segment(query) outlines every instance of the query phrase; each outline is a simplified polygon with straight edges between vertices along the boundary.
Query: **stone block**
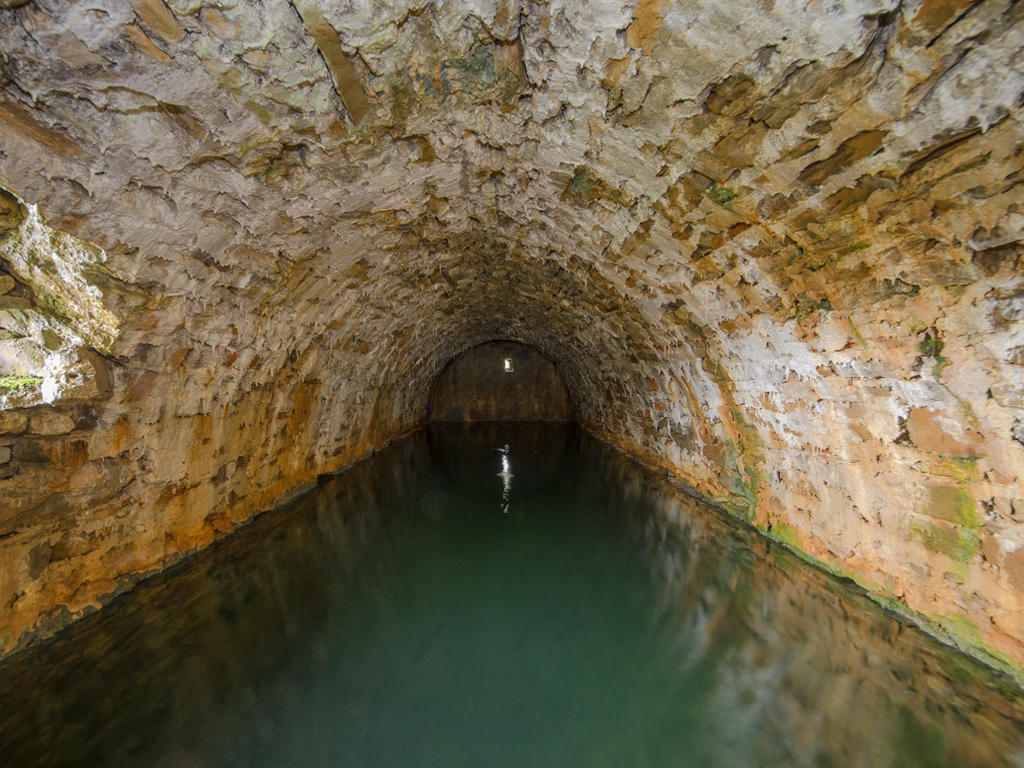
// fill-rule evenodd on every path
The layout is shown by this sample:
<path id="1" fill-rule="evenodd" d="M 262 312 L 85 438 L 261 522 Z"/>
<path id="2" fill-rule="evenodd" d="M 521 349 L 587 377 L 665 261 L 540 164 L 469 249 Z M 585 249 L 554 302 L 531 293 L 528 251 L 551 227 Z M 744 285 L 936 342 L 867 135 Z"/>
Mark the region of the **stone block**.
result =
<path id="1" fill-rule="evenodd" d="M 141 0 L 135 4 L 135 9 L 139 17 L 148 28 L 169 43 L 179 43 L 184 37 L 185 33 L 175 17 L 161 0 Z"/>
<path id="2" fill-rule="evenodd" d="M 98 354 L 85 348 L 80 348 L 78 352 L 79 362 L 72 364 L 60 371 L 57 377 L 57 396 L 51 401 L 55 405 L 76 403 L 106 399 L 111 395 L 109 372 L 105 359 Z"/>
<path id="3" fill-rule="evenodd" d="M 27 427 L 28 421 L 28 417 L 22 413 L 15 411 L 0 411 L 0 434 L 21 434 Z"/>
<path id="4" fill-rule="evenodd" d="M 927 408 L 915 408 L 910 411 L 907 418 L 907 432 L 914 445 L 923 450 L 957 458 L 970 458 L 982 455 L 983 437 L 975 431 L 962 425 L 942 412 Z"/>
<path id="5" fill-rule="evenodd" d="M 0 310 L 25 310 L 32 308 L 32 300 L 26 297 L 6 295 L 0 295 Z"/>
<path id="6" fill-rule="evenodd" d="M 142 53 L 158 61 L 165 62 L 170 62 L 172 58 L 157 47 L 153 42 L 139 26 L 133 24 L 125 27 L 124 32 L 127 39 Z"/>
<path id="7" fill-rule="evenodd" d="M 72 431 L 76 425 L 73 418 L 70 414 L 47 410 L 34 414 L 30 417 L 29 433 L 39 435 L 61 435 Z"/>

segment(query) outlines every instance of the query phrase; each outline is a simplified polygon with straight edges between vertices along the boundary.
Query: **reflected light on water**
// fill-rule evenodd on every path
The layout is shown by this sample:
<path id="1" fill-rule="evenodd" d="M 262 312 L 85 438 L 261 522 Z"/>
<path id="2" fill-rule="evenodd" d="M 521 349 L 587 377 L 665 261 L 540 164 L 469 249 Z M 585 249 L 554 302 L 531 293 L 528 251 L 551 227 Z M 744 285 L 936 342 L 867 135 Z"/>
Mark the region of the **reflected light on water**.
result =
<path id="1" fill-rule="evenodd" d="M 506 443 L 503 447 L 498 450 L 501 455 L 501 471 L 496 475 L 502 479 L 502 513 L 507 514 L 509 510 L 511 485 L 513 474 L 511 470 L 511 464 L 509 456 L 510 445 Z"/>

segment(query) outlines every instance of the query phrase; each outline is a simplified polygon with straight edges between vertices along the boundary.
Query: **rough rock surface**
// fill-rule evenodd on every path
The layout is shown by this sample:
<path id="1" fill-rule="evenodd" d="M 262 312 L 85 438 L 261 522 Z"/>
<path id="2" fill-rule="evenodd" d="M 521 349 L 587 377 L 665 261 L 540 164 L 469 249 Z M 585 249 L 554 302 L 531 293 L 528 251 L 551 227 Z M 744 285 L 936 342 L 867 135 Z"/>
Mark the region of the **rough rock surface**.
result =
<path id="1" fill-rule="evenodd" d="M 971 642 L 1024 662 L 1024 211 L 1022 205 L 1024 7 L 1009 0 L 804 0 L 546 3 L 481 0 L 462 2 L 99 0 L 88 3 L 0 2 L 0 184 L 13 193 L 0 199 L 1 267 L 14 281 L 0 298 L 5 350 L 43 382 L 3 395 L 6 460 L 0 470 L 0 653 L 14 649 L 267 507 L 295 486 L 344 465 L 418 424 L 432 380 L 453 355 L 497 337 L 524 342 L 558 363 L 584 425 L 896 603 L 956 628 Z"/>

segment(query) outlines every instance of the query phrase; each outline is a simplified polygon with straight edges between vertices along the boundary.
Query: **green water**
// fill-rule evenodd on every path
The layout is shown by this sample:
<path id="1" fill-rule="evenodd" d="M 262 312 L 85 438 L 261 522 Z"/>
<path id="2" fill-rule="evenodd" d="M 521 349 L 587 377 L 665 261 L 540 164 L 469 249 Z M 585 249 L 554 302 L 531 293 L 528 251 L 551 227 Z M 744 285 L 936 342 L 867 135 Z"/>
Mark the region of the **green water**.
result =
<path id="1" fill-rule="evenodd" d="M 322 485 L 298 503 L 265 516 L 171 572 L 148 582 L 51 642 L 0 665 L 0 766 L 981 766 L 1024 764 L 1024 707 L 1004 682 L 871 606 L 847 587 L 811 569 L 589 438 L 561 426 L 451 426 L 421 432 Z"/>

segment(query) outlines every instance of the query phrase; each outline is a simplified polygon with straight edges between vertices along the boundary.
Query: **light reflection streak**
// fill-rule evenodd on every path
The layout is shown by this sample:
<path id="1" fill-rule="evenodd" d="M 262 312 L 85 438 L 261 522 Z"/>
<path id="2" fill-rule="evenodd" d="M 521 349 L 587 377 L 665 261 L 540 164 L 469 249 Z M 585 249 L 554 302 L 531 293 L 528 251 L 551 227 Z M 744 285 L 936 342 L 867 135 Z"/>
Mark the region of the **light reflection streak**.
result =
<path id="1" fill-rule="evenodd" d="M 503 514 L 507 514 L 509 510 L 510 501 L 511 481 L 513 477 L 509 455 L 510 447 L 508 443 L 503 448 L 497 449 L 501 455 L 501 471 L 496 475 L 502 479 L 502 510 Z"/>

